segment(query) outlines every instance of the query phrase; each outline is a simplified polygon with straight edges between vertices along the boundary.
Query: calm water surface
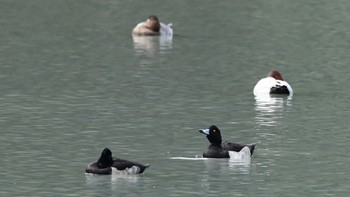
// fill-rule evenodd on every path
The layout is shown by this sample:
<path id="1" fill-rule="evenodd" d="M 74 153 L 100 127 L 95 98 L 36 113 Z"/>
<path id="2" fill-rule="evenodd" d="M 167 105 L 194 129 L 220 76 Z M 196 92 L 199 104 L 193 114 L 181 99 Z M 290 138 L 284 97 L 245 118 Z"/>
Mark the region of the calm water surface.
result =
<path id="1" fill-rule="evenodd" d="M 56 1 L 32 0 L 24 1 L 0 0 L 0 103 L 1 147 L 0 196 L 233 196 L 347 196 L 350 190 L 348 146 L 349 110 L 347 86 L 350 70 L 350 2 L 344 0 L 295 2 L 283 0 L 259 1 L 228 0 L 218 1 L 128 1 L 96 0 Z M 231 162 L 225 159 L 199 159 L 208 142 L 197 130 L 215 124 L 221 128 L 224 139 L 238 142 L 257 143 L 256 151 L 250 163 Z M 97 159 L 104 147 L 109 147 L 116 156 L 152 165 L 142 176 L 92 176 L 84 174 L 85 165 Z M 295 91 L 294 97 L 253 98 L 252 91 L 256 82 L 267 74 L 270 69 L 279 69 Z M 175 34 L 173 39 L 157 38 L 131 38 L 131 28 L 151 14 L 157 14 L 162 21 L 174 23 Z"/>

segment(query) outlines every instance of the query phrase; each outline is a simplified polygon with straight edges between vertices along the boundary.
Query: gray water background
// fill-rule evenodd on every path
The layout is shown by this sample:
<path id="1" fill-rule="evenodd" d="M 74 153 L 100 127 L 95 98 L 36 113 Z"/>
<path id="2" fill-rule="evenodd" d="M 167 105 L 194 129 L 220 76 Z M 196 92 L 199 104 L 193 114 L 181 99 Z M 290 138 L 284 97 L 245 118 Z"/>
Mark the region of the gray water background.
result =
<path id="1" fill-rule="evenodd" d="M 228 0 L 217 1 L 203 0 L 182 1 L 158 0 L 147 1 L 79 0 L 72 1 L 34 0 L 0 0 L 0 123 L 1 127 L 0 150 L 0 196 L 265 196 L 348 196 L 350 189 L 348 145 L 349 137 L 349 97 L 348 88 L 350 53 L 350 2 L 343 0 L 328 1 L 324 0 L 295 1 L 279 0 L 260 1 Z M 209 142 L 197 130 L 215 123 L 221 130 L 224 139 L 237 142 L 258 143 L 250 164 L 231 163 L 227 159 L 197 160 L 173 159 L 174 157 L 199 158 Z M 84 175 L 84 169 L 88 163 L 96 160 L 104 147 L 109 147 L 116 156 L 152 165 L 143 175 L 122 177 Z M 292 98 L 279 97 L 266 100 L 256 100 L 252 94 L 255 83 L 272 69 L 277 69 L 292 86 L 295 92 Z M 173 23 L 175 35 L 172 40 L 163 40 L 156 38 L 133 40 L 131 30 L 137 23 L 146 19 L 149 14 L 157 14 L 161 21 Z"/>

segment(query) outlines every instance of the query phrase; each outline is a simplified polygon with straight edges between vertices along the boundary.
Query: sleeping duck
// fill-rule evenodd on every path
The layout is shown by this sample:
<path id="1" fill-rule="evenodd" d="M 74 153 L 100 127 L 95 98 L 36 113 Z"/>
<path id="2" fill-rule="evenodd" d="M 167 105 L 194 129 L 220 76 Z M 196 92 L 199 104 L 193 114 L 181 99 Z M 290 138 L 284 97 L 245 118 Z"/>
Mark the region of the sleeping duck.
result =
<path id="1" fill-rule="evenodd" d="M 132 34 L 138 36 L 171 36 L 173 35 L 173 31 L 172 24 L 166 24 L 159 22 L 158 17 L 154 15 L 150 15 L 147 20 L 143 22 L 138 23 L 134 29 L 132 30 Z"/>
<path id="2" fill-rule="evenodd" d="M 145 165 L 135 162 L 118 158 L 114 158 L 112 157 L 112 153 L 109 148 L 105 148 L 102 152 L 100 158 L 95 162 L 90 163 L 86 168 L 85 172 L 88 173 L 104 175 L 108 175 L 112 174 L 112 169 L 113 167 L 113 171 L 121 171 L 126 172 L 123 174 L 128 174 L 132 175 L 139 174 L 143 173 L 145 169 L 149 167 L 151 165 Z"/>
<path id="3" fill-rule="evenodd" d="M 273 70 L 269 72 L 267 77 L 262 79 L 258 81 L 254 88 L 253 93 L 255 96 L 267 94 L 281 94 L 292 95 L 293 91 L 291 87 L 288 82 L 284 81 L 281 75 L 278 71 L 274 70 Z"/>
<path id="4" fill-rule="evenodd" d="M 203 157 L 210 158 L 230 158 L 230 154 L 229 151 L 231 151 L 240 152 L 244 147 L 248 147 L 250 151 L 250 155 L 252 155 L 255 148 L 255 144 L 240 144 L 226 141 L 222 141 L 221 135 L 220 131 L 217 126 L 213 125 L 212 125 L 207 129 L 200 129 L 199 132 L 205 135 L 211 144 L 209 146 L 203 153 Z"/>

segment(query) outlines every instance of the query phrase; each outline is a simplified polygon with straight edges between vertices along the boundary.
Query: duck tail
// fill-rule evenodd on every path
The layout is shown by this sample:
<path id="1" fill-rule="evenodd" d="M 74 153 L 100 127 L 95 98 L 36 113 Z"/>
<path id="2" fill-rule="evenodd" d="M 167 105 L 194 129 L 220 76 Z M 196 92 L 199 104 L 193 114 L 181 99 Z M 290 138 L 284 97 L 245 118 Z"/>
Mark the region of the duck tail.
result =
<path id="1" fill-rule="evenodd" d="M 150 164 L 144 164 L 138 167 L 140 167 L 140 173 L 143 173 L 146 169 L 150 167 Z"/>
<path id="2" fill-rule="evenodd" d="M 255 149 L 256 143 L 252 143 L 247 145 L 249 148 L 251 153 L 251 157 L 252 156 Z"/>

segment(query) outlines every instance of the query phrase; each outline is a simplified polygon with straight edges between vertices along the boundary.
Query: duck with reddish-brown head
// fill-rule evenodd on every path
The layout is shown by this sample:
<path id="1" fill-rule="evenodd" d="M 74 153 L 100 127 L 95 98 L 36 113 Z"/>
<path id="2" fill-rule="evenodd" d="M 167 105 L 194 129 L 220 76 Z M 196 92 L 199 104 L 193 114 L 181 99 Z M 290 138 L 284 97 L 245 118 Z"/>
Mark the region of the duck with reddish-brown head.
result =
<path id="1" fill-rule="evenodd" d="M 153 15 L 150 15 L 147 20 L 143 22 L 137 24 L 132 31 L 132 34 L 138 36 L 171 36 L 173 35 L 173 31 L 172 24 L 165 24 L 160 22 L 157 16 Z"/>
<path id="2" fill-rule="evenodd" d="M 267 94 L 277 94 L 292 95 L 293 93 L 292 87 L 291 87 L 289 83 L 283 80 L 281 73 L 275 70 L 273 70 L 269 72 L 267 77 L 262 79 L 258 81 L 254 88 L 253 93 L 255 96 Z"/>

